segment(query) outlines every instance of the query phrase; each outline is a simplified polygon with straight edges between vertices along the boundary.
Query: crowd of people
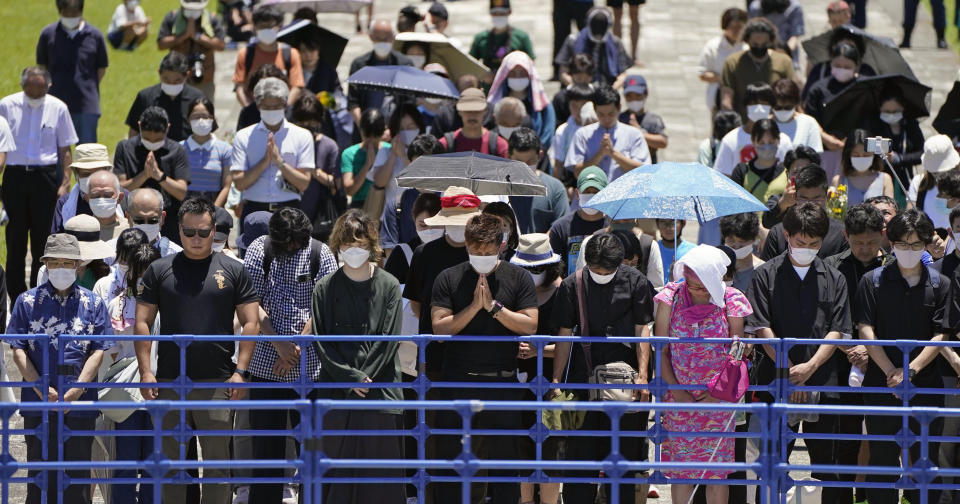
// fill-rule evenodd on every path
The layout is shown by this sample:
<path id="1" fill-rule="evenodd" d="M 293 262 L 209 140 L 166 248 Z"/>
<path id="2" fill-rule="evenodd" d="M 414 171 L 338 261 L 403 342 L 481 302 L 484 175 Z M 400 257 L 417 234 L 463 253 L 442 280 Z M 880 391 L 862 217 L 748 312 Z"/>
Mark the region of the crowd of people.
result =
<path id="1" fill-rule="evenodd" d="M 566 383 L 681 385 L 657 398 L 658 402 L 722 403 L 703 388 L 727 361 L 729 345 L 672 343 L 662 349 L 658 368 L 649 342 L 545 345 L 459 340 L 428 343 L 419 368 L 417 344 L 392 341 L 226 341 L 205 335 L 414 335 L 746 338 L 751 385 L 766 385 L 783 376 L 797 386 L 842 386 L 845 392 L 793 392 L 788 401 L 797 404 L 960 407 L 960 355 L 954 348 L 916 345 L 905 358 L 899 346 L 836 345 L 840 339 L 946 341 L 960 331 L 960 120 L 941 113 L 934 125 L 940 134 L 925 139 L 899 80 L 891 79 L 873 106 L 847 111 L 856 121 L 835 122 L 830 102 L 878 70 L 865 62 L 864 34 L 866 1 L 829 3 L 829 57 L 822 62 L 803 59 L 804 11 L 798 0 L 757 0 L 726 9 L 698 60 L 713 132 L 691 156 L 728 177 L 766 205 L 768 211 L 730 215 L 700 224 L 695 240 L 683 220 L 622 218 L 591 208 L 591 200 L 622 175 L 671 157 L 665 120 L 646 106 L 656 87 L 636 70 L 640 0 L 627 0 L 631 41 L 625 43 L 623 1 L 556 0 L 553 75 L 538 75 L 531 36 L 511 23 L 511 0 L 489 0 L 490 24 L 467 45 L 450 38 L 491 71 L 454 74 L 423 43 L 396 41 L 398 31 L 445 32 L 452 21 L 445 4 L 404 7 L 397 20 L 370 19 L 370 50 L 351 62 L 350 73 L 368 66 L 408 65 L 455 82 L 460 99 L 453 101 L 346 86 L 315 39 L 291 46 L 277 39 L 286 15 L 268 3 L 222 0 L 216 14 L 206 0 L 183 0 L 160 23 L 158 83 L 130 95 L 129 136 L 111 149 L 97 142 L 101 83 L 108 69 L 106 44 L 132 52 L 149 39 L 151 22 L 137 0 L 119 4 L 105 36 L 83 17 L 84 0 L 55 0 L 61 18 L 41 30 L 35 64 L 21 71 L 21 92 L 0 98 L 0 148 L 8 262 L 0 274 L 0 308 L 15 366 L 26 382 L 19 401 L 222 401 L 222 408 L 150 415 L 145 409 L 52 412 L 22 410 L 28 460 L 147 460 L 154 456 L 154 438 L 137 434 L 55 437 L 61 426 L 70 430 L 150 431 L 158 420 L 163 430 L 223 431 L 223 435 L 163 436 L 162 453 L 173 460 L 283 460 L 306 448 L 279 435 L 231 435 L 232 430 L 283 431 L 301 422 L 296 409 L 233 409 L 228 400 L 359 399 L 378 401 L 408 399 L 536 400 L 531 390 L 494 385 L 534 381 L 538 358 L 551 389 L 544 400 L 650 402 L 649 389 L 564 389 Z M 812 464 L 960 467 L 960 442 L 913 444 L 903 458 L 896 441 L 824 439 L 823 434 L 898 436 L 902 418 L 857 415 L 791 415 L 787 424 L 803 438 Z M 397 175 L 423 156 L 472 151 L 521 163 L 545 187 L 545 195 L 478 194 L 457 184 L 440 191 L 399 187 Z M 671 435 L 659 445 L 663 462 L 724 463 L 756 458 L 756 440 L 708 437 L 696 433 L 759 430 L 756 416 L 679 409 L 660 416 Z M 323 453 L 343 459 L 417 459 L 418 448 L 410 435 L 346 436 L 333 431 L 414 429 L 418 413 L 385 406 L 382 410 L 328 411 L 321 421 Z M 268 484 L 163 484 L 163 503 L 297 503 L 291 470 L 203 468 L 203 478 L 272 478 Z M 609 436 L 550 436 L 539 450 L 524 436 L 473 435 L 471 452 L 481 459 L 603 460 L 612 452 Z M 473 483 L 472 503 L 594 503 L 610 486 L 575 482 L 559 484 Z M 374 480 L 414 474 L 400 470 L 332 469 L 326 475 L 372 481 L 323 485 L 325 503 L 417 503 L 415 486 Z M 664 470 L 674 502 L 754 502 L 755 488 L 721 483 L 747 474 L 708 467 Z M 865 481 L 892 483 L 888 489 L 856 489 L 858 475 L 815 471 L 826 503 L 900 503 L 893 476 L 869 474 Z M 214 55 L 229 43 L 237 48 L 232 91 L 242 110 L 231 142 L 219 137 L 215 106 Z M 74 468 L 28 485 L 26 503 L 39 504 L 44 483 L 48 502 L 90 503 L 94 487 L 80 483 L 58 488 L 60 477 L 87 478 L 90 470 Z M 129 483 L 97 485 L 106 503 L 152 503 L 153 489 L 147 472 L 122 468 L 98 475 L 129 479 Z M 613 422 L 604 411 L 586 411 L 563 429 L 645 431 L 653 417 L 638 405 Z M 528 429 L 538 420 L 532 411 L 482 411 L 473 416 L 473 429 Z M 428 459 L 455 460 L 464 448 L 460 436 L 432 435 L 425 448 Z M 88 340 L 84 335 L 195 335 L 191 343 Z M 755 339 L 822 338 L 822 344 L 791 346 L 781 374 L 773 348 Z M 648 439 L 630 435 L 619 440 L 619 455 L 634 462 L 648 460 Z M 461 483 L 429 483 L 425 502 L 460 502 Z M 453 410 L 427 414 L 432 429 L 460 429 L 463 417 Z M 660 489 L 620 484 L 620 504 L 644 502 Z M 938 417 L 929 424 L 929 435 L 957 439 L 960 421 Z M 402 386 L 423 374 L 430 380 L 465 384 L 418 393 Z M 958 502 L 957 490 L 930 490 L 926 502 Z M 896 395 L 904 381 L 942 394 Z M 171 385 L 181 378 L 208 385 L 183 394 Z M 301 8 L 293 17 L 317 25 L 317 12 Z M 774 402 L 767 392 L 749 392 L 744 402 Z M 590 479 L 597 472 L 572 470 L 552 476 Z M 303 382 L 341 382 L 345 388 L 304 388 Z M 907 17 L 902 47 L 909 47 L 914 17 Z M 522 471 L 490 470 L 489 476 L 516 477 Z M 130 387 L 97 388 L 97 382 L 130 383 Z M 562 82 L 555 96 L 546 92 L 548 80 Z M 903 498 L 920 503 L 919 491 L 906 489 Z M 862 393 L 859 386 L 890 388 L 883 393 Z M 940 15 L 937 44 L 946 44 Z M 717 480 L 696 488 L 687 479 Z"/>

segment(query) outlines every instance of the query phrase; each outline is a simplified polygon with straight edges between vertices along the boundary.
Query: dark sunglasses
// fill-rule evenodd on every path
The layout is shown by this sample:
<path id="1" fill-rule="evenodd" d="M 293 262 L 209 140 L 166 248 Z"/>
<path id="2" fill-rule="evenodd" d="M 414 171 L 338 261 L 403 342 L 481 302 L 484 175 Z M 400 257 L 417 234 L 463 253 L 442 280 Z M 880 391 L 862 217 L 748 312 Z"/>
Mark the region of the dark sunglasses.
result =
<path id="1" fill-rule="evenodd" d="M 543 266 L 527 267 L 525 269 L 530 272 L 534 274 L 539 274 L 544 272 L 548 269 L 546 265 Z"/>
<path id="2" fill-rule="evenodd" d="M 160 217 L 142 218 L 137 218 L 132 218 L 134 224 L 160 224 Z"/>
<path id="3" fill-rule="evenodd" d="M 185 237 L 191 238 L 198 234 L 202 238 L 208 238 L 215 228 L 200 229 L 202 228 L 191 228 L 181 227 L 181 230 Z"/>

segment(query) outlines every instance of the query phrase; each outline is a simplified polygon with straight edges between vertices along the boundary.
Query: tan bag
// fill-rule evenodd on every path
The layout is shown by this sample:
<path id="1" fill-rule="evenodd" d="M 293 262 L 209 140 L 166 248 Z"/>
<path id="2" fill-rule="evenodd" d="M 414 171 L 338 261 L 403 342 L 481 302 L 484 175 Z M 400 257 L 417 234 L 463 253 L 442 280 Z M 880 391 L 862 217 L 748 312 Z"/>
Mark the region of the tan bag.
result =
<path id="1" fill-rule="evenodd" d="M 589 384 L 613 385 L 618 384 L 634 385 L 638 372 L 625 362 L 620 361 L 596 366 L 589 378 Z M 634 401 L 634 389 L 604 388 L 602 389 L 590 389 L 589 394 L 590 401 L 615 401 L 630 402 Z"/>

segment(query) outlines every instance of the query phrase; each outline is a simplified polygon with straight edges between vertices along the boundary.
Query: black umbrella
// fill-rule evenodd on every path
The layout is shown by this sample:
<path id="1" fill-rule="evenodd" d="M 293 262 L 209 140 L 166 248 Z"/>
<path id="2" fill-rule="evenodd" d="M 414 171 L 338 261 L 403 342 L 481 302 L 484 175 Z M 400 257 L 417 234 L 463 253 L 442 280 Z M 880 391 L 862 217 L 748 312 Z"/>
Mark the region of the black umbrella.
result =
<path id="1" fill-rule="evenodd" d="M 349 77 L 347 81 L 350 86 L 393 94 L 397 94 L 416 97 L 426 97 L 453 100 L 459 99 L 459 93 L 456 87 L 450 80 L 435 74 L 410 66 L 367 66 L 363 67 Z"/>
<path id="2" fill-rule="evenodd" d="M 960 81 L 956 81 L 953 86 L 932 124 L 935 130 L 940 133 L 955 139 L 960 138 Z"/>
<path id="3" fill-rule="evenodd" d="M 844 135 L 861 126 L 864 117 L 873 116 L 879 113 L 881 96 L 890 88 L 898 88 L 904 99 L 904 114 L 905 118 L 918 119 L 929 116 L 930 98 L 931 88 L 920 83 L 913 79 L 900 75 L 879 75 L 881 76 L 862 77 L 828 102 L 825 105 L 822 124 L 824 130 L 837 132 Z"/>
<path id="4" fill-rule="evenodd" d="M 293 47 L 298 47 L 303 40 L 314 40 L 320 49 L 320 61 L 325 62 L 336 69 L 349 39 L 307 20 L 300 19 L 281 29 L 278 35 L 279 40 Z"/>
<path id="5" fill-rule="evenodd" d="M 546 189 L 533 170 L 523 162 L 509 160 L 473 151 L 419 157 L 398 175 L 397 184 L 402 187 L 412 187 L 417 189 L 442 192 L 451 186 L 466 187 L 478 195 L 531 196 L 546 196 Z"/>
<path id="6" fill-rule="evenodd" d="M 898 74 L 903 75 L 916 79 L 915 75 L 892 39 L 872 35 L 852 25 L 844 25 L 801 42 L 810 64 L 815 64 L 828 61 L 830 56 L 831 43 L 839 38 L 846 38 L 853 39 L 862 56 L 862 62 L 869 65 L 876 71 L 877 75 Z"/>

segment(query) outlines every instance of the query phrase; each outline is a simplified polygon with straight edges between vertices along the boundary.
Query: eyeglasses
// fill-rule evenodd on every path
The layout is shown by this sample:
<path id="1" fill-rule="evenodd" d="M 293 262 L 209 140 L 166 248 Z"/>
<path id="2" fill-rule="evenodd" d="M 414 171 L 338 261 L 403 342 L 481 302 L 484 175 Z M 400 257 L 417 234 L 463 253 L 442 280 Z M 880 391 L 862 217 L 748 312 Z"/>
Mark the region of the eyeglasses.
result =
<path id="1" fill-rule="evenodd" d="M 920 251 L 924 249 L 926 245 L 925 243 L 921 241 L 911 243 L 901 242 L 894 242 L 893 245 L 896 248 L 903 250 L 907 250 Z"/>
<path id="2" fill-rule="evenodd" d="M 185 237 L 190 238 L 195 237 L 193 236 L 198 235 L 202 238 L 208 238 L 215 228 L 200 229 L 202 228 L 191 228 L 181 227 L 181 230 Z"/>
<path id="3" fill-rule="evenodd" d="M 160 224 L 160 217 L 156 217 L 142 218 L 132 217 L 134 224 Z"/>

